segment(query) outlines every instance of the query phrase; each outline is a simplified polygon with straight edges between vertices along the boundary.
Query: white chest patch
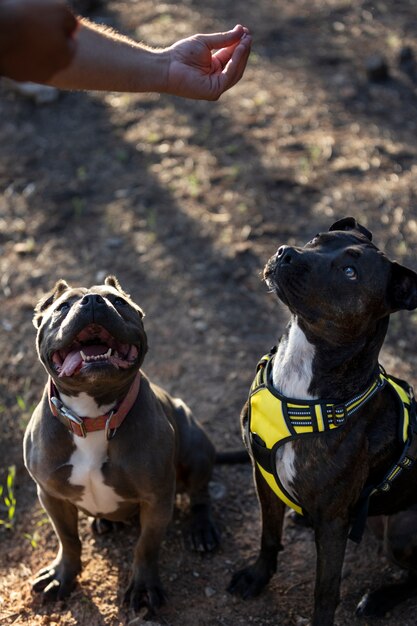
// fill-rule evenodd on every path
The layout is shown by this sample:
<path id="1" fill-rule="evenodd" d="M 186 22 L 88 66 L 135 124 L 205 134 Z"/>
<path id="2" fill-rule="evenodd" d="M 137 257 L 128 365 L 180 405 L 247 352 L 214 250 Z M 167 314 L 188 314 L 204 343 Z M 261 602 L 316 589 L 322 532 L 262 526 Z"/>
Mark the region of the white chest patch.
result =
<path id="1" fill-rule="evenodd" d="M 314 397 L 308 392 L 312 377 L 312 365 L 315 351 L 314 346 L 310 344 L 294 319 L 288 331 L 288 336 L 281 341 L 274 359 L 272 375 L 273 385 L 279 392 L 289 398 L 310 400 Z M 290 442 L 278 448 L 276 455 L 276 464 L 277 472 L 284 487 L 292 497 L 296 498 L 293 484 L 296 476 L 295 463 L 295 454 L 293 446 Z"/>
<path id="2" fill-rule="evenodd" d="M 116 511 L 122 500 L 116 493 L 114 489 L 104 483 L 104 478 L 101 468 L 107 457 L 107 441 L 104 430 L 88 433 L 86 439 L 73 435 L 73 440 L 76 447 L 68 462 L 72 467 L 72 472 L 68 482 L 75 486 L 83 486 L 82 496 L 76 501 L 79 506 L 94 516 L 101 514 L 108 514 Z M 80 416 L 97 417 L 108 412 L 115 405 L 98 406 L 93 397 L 81 392 L 78 396 L 67 396 L 61 393 L 61 399 L 66 406 Z"/>
<path id="3" fill-rule="evenodd" d="M 277 473 L 283 486 L 289 494 L 295 497 L 295 493 L 293 488 L 293 484 L 296 474 L 294 463 L 295 461 L 295 453 L 291 441 L 279 447 L 276 453 L 276 457 L 275 458 Z"/>
<path id="4" fill-rule="evenodd" d="M 111 410 L 116 403 L 112 403 L 108 405 L 97 405 L 94 398 L 83 392 L 76 396 L 68 396 L 62 393 L 59 395 L 64 405 L 76 413 L 76 415 L 93 418 L 104 414 Z"/>
<path id="5" fill-rule="evenodd" d="M 116 511 L 122 500 L 116 493 L 114 489 L 104 483 L 104 479 L 101 468 L 107 457 L 107 441 L 104 431 L 89 432 L 86 438 L 82 438 L 77 436 L 73 436 L 76 447 L 70 458 L 68 463 L 72 466 L 72 471 L 69 482 L 75 486 L 82 486 L 84 489 L 81 498 L 77 500 L 77 504 L 93 516 L 100 514 L 108 514 Z"/>
<path id="6" fill-rule="evenodd" d="M 274 387 L 281 393 L 289 398 L 310 400 L 314 398 L 308 391 L 312 378 L 312 366 L 315 350 L 314 346 L 309 342 L 295 320 L 294 320 L 289 329 L 288 336 L 281 341 L 274 359 L 273 370 L 272 374 Z"/>

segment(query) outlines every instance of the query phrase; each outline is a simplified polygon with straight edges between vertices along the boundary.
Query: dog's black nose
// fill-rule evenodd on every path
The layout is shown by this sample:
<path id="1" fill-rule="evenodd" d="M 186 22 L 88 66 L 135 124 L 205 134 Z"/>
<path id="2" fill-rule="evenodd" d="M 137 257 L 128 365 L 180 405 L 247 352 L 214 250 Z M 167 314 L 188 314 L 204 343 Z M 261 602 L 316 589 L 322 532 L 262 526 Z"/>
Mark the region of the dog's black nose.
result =
<path id="1" fill-rule="evenodd" d="M 294 250 L 290 246 L 284 245 L 283 244 L 278 250 L 276 255 L 278 260 L 282 263 L 291 263 L 293 259 L 294 254 Z"/>
<path id="2" fill-rule="evenodd" d="M 80 303 L 80 305 L 85 306 L 92 304 L 103 305 L 105 302 L 103 297 L 97 294 L 86 294 L 82 299 Z"/>

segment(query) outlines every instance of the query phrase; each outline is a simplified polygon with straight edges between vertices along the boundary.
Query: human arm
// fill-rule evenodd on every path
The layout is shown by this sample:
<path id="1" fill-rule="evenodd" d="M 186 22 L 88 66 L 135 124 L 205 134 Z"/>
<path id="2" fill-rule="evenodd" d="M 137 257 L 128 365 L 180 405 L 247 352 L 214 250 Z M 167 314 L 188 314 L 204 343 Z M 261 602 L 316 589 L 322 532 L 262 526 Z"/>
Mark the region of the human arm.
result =
<path id="1" fill-rule="evenodd" d="M 155 50 L 112 31 L 90 23 L 85 20 L 80 20 L 77 36 L 76 52 L 70 65 L 53 76 L 48 82 L 55 87 L 66 89 L 132 92 L 154 92 L 167 93 L 189 98 L 215 100 L 225 91 L 238 82 L 243 74 L 250 51 L 252 39 L 246 28 L 238 25 L 231 31 L 206 35 L 200 34 L 182 40 L 165 49 Z"/>

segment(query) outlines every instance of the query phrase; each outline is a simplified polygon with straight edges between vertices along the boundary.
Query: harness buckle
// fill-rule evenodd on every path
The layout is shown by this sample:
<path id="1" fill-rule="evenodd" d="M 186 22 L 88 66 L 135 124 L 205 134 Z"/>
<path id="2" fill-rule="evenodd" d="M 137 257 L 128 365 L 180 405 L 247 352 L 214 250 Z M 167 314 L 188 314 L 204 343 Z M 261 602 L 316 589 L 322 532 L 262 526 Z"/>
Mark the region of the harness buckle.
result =
<path id="1" fill-rule="evenodd" d="M 332 421 L 335 426 L 339 425 L 343 425 L 346 423 L 348 416 L 348 412 L 347 408 L 345 404 L 338 405 L 331 405 L 331 413 Z M 337 413 L 339 412 L 339 416 Z"/>
<path id="2" fill-rule="evenodd" d="M 379 490 L 386 493 L 387 492 L 391 489 L 391 482 L 388 480 L 387 480 L 379 486 Z"/>
<path id="3" fill-rule="evenodd" d="M 415 459 L 413 459 L 409 457 L 407 455 L 400 461 L 399 461 L 398 465 L 403 469 L 411 469 L 412 465 L 413 466 Z"/>

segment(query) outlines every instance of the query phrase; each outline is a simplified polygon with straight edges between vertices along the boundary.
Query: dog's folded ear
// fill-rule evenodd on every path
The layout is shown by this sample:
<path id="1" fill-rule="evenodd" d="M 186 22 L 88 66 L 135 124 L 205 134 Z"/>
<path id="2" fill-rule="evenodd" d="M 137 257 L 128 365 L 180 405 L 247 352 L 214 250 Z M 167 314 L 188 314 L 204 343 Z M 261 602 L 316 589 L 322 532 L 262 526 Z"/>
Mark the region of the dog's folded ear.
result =
<path id="1" fill-rule="evenodd" d="M 48 308 L 67 290 L 71 288 L 65 280 L 61 279 L 56 282 L 56 283 L 52 290 L 47 294 L 41 298 L 35 307 L 34 311 L 33 324 L 38 329 L 42 321 L 43 313 Z"/>
<path id="2" fill-rule="evenodd" d="M 107 275 L 105 279 L 104 284 L 112 287 L 116 289 L 126 296 L 130 297 L 123 289 L 120 284 L 120 283 L 117 278 L 113 275 Z"/>
<path id="3" fill-rule="evenodd" d="M 351 217 L 345 217 L 335 222 L 329 229 L 329 231 L 336 231 L 334 230 L 340 231 L 357 230 L 371 241 L 372 241 L 372 233 L 366 228 L 357 222 L 355 218 Z"/>
<path id="4" fill-rule="evenodd" d="M 108 275 L 105 279 L 104 284 L 108 286 L 112 287 L 121 293 L 124 297 L 128 299 L 133 307 L 138 311 L 139 315 L 140 315 L 142 319 L 145 315 L 144 311 L 136 304 L 131 300 L 131 296 L 123 289 L 118 280 L 114 275 Z"/>
<path id="5" fill-rule="evenodd" d="M 395 262 L 391 262 L 392 272 L 391 278 L 388 284 L 388 300 L 392 312 L 405 309 L 406 310 L 412 310 L 417 308 L 417 274 L 412 270 Z"/>

